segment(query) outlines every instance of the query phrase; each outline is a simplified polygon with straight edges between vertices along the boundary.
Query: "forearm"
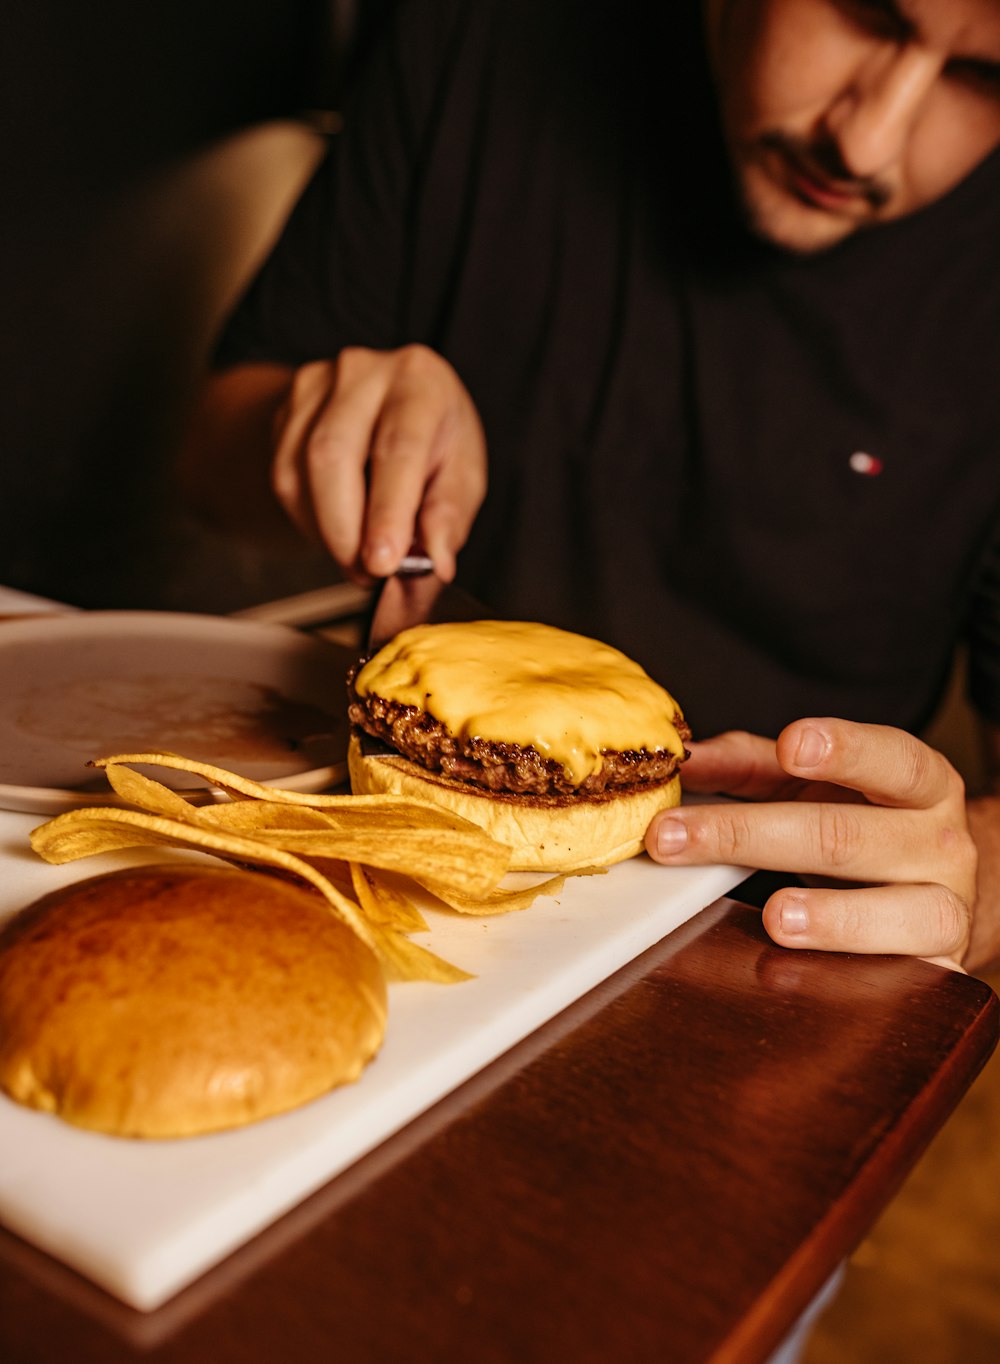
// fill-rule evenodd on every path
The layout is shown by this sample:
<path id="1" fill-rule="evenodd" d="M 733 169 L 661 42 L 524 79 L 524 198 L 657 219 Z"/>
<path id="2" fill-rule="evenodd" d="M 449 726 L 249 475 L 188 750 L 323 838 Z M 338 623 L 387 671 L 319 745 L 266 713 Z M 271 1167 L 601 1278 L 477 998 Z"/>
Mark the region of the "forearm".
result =
<path id="1" fill-rule="evenodd" d="M 209 376 L 203 386 L 176 463 L 176 479 L 182 502 L 194 516 L 212 529 L 256 537 L 273 534 L 287 535 L 291 528 L 271 490 L 271 463 L 273 456 L 275 419 L 288 394 L 294 371 L 285 365 L 252 362 Z"/>
<path id="2" fill-rule="evenodd" d="M 981 974 L 1000 964 L 1000 796 L 988 795 L 971 799 L 967 806 L 969 825 L 978 853 L 977 896 L 970 945 L 963 963 L 971 973 Z"/>

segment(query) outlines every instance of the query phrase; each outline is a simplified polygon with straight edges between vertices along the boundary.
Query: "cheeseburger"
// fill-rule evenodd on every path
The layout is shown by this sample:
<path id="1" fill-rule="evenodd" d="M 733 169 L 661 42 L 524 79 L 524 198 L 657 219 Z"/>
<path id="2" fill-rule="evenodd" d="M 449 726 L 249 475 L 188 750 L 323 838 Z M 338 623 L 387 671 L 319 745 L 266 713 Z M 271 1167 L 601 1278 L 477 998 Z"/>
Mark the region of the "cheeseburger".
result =
<path id="1" fill-rule="evenodd" d="M 680 802 L 680 771 L 690 733 L 675 699 L 622 652 L 592 639 L 536 623 L 482 620 L 418 626 L 405 630 L 354 671 L 349 682 L 351 723 L 350 770 L 353 790 L 360 793 L 392 793 L 439 804 L 481 826 L 513 850 L 512 870 L 568 870 L 615 863 L 639 852 L 652 814 Z"/>

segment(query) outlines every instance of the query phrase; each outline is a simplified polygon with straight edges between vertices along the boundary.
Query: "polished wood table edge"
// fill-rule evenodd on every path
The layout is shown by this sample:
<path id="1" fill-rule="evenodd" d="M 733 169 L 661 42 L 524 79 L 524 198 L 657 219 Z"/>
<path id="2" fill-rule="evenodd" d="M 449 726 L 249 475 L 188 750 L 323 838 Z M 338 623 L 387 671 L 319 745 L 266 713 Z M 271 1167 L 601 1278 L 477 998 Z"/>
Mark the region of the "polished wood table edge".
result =
<path id="1" fill-rule="evenodd" d="M 1000 999 L 988 983 L 932 964 L 919 962 L 930 970 L 941 971 L 967 983 L 963 988 L 976 1007 L 974 1018 L 936 1077 L 911 1104 L 904 1121 L 885 1134 L 859 1172 L 850 1199 L 837 1203 L 774 1279 L 730 1337 L 711 1355 L 711 1364 L 758 1364 L 769 1359 L 785 1335 L 776 1325 L 783 1319 L 786 1327 L 791 1326 L 824 1288 L 829 1280 L 813 1268 L 817 1254 L 830 1264 L 844 1261 L 856 1249 L 905 1182 L 922 1155 L 990 1059 L 1000 1041 Z"/>

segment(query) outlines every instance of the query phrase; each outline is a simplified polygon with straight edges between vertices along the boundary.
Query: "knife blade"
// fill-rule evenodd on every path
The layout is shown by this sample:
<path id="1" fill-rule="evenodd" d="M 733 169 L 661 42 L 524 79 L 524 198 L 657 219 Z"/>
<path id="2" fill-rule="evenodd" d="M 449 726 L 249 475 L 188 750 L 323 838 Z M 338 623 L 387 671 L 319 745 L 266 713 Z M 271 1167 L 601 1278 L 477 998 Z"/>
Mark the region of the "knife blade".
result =
<path id="1" fill-rule="evenodd" d="M 367 634 L 367 655 L 371 656 L 403 630 L 417 625 L 492 618 L 494 613 L 462 588 L 441 579 L 434 571 L 430 560 L 420 555 L 409 555 L 402 563 L 397 573 L 383 580 L 374 597 Z"/>

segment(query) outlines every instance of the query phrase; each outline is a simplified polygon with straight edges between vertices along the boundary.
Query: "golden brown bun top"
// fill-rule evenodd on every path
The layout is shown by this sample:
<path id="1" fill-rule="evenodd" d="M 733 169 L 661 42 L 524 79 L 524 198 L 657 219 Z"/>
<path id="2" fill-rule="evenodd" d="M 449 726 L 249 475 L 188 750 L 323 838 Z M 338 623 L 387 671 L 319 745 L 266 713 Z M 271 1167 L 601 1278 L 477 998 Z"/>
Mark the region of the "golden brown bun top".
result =
<path id="1" fill-rule="evenodd" d="M 57 1113 L 74 1124 L 120 1135 L 159 1137 L 187 1135 L 240 1125 L 296 1106 L 357 1077 L 383 1040 L 387 1008 L 384 976 L 375 956 L 310 890 L 266 874 L 208 865 L 179 864 L 118 871 L 76 883 L 39 900 L 0 929 L 0 1087 L 19 1102 Z"/>

